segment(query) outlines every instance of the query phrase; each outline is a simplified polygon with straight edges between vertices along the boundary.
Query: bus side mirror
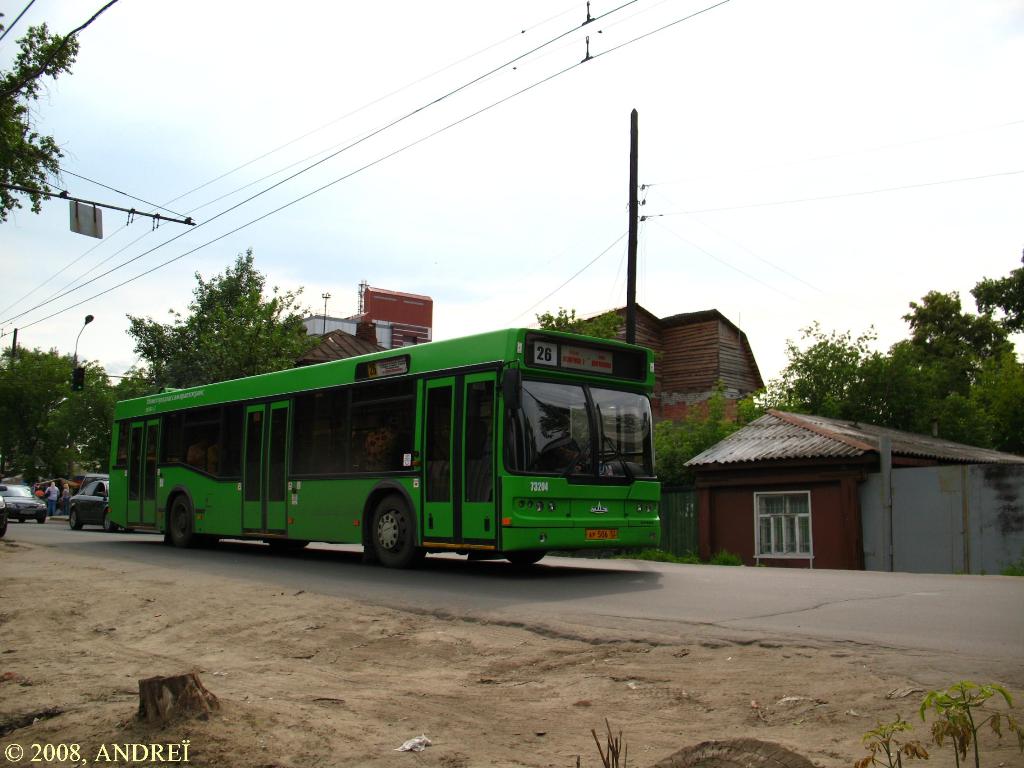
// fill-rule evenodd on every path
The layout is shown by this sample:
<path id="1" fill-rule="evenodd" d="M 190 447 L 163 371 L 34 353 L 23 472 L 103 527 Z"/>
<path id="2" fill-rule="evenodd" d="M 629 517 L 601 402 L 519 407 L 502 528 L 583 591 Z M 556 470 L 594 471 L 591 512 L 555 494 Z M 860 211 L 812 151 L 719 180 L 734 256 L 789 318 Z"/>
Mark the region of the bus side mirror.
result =
<path id="1" fill-rule="evenodd" d="M 521 387 L 522 381 L 521 372 L 517 369 L 509 368 L 504 370 L 502 377 L 502 387 L 503 397 L 506 409 L 514 411 L 519 409 L 521 404 Z"/>

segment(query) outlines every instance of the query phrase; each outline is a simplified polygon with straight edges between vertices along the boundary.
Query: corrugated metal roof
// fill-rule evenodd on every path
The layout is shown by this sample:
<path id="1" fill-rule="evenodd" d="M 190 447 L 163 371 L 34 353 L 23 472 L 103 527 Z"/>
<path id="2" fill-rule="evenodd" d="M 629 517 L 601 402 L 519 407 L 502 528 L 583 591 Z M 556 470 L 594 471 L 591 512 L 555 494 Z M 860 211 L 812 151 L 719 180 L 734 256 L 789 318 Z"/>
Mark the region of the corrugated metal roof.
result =
<path id="1" fill-rule="evenodd" d="M 298 361 L 297 365 L 307 365 L 343 359 L 380 351 L 382 348 L 372 343 L 341 330 L 335 330 L 321 337 L 321 342 L 317 346 L 310 350 Z"/>
<path id="2" fill-rule="evenodd" d="M 786 459 L 859 457 L 869 453 L 877 453 L 880 437 L 887 436 L 891 439 L 893 455 L 929 459 L 953 463 L 1024 463 L 1024 457 L 961 444 L 933 437 L 837 419 L 775 411 L 770 412 L 690 460 L 687 466 L 700 466 Z"/>

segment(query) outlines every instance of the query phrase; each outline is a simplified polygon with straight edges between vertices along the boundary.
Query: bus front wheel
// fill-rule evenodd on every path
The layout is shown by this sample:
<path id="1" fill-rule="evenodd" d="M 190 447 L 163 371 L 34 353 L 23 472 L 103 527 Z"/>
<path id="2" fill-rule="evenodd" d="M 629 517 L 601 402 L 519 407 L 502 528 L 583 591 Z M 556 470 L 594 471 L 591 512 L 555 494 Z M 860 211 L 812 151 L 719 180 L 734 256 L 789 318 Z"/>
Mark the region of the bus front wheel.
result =
<path id="1" fill-rule="evenodd" d="M 194 538 L 192 521 L 193 517 L 191 506 L 187 498 L 183 496 L 178 496 L 172 505 L 169 522 L 169 533 L 170 541 L 174 546 L 182 548 L 190 547 L 193 543 Z"/>
<path id="2" fill-rule="evenodd" d="M 419 553 L 415 545 L 415 527 L 412 515 L 404 500 L 399 495 L 388 495 L 377 505 L 373 520 L 373 542 L 377 557 L 384 566 L 394 568 L 406 568 L 418 560 Z"/>
<path id="3" fill-rule="evenodd" d="M 526 567 L 534 565 L 544 557 L 545 551 L 525 550 L 513 551 L 504 553 L 505 558 L 513 565 L 517 567 Z"/>

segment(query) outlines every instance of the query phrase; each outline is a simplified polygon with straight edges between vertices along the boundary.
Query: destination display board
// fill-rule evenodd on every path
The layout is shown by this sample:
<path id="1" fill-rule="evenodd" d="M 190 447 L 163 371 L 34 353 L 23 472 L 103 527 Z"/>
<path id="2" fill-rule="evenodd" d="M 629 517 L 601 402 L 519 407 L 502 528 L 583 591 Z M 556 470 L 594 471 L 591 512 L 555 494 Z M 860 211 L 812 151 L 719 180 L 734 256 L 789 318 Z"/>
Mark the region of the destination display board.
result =
<path id="1" fill-rule="evenodd" d="M 641 380 L 645 379 L 645 364 L 646 356 L 643 351 L 566 342 L 560 339 L 530 334 L 527 338 L 526 353 L 526 364 L 538 367 Z"/>
<path id="2" fill-rule="evenodd" d="M 397 357 L 389 358 L 358 364 L 356 370 L 356 380 L 378 379 L 392 376 L 403 375 L 409 372 L 409 355 L 402 355 Z"/>

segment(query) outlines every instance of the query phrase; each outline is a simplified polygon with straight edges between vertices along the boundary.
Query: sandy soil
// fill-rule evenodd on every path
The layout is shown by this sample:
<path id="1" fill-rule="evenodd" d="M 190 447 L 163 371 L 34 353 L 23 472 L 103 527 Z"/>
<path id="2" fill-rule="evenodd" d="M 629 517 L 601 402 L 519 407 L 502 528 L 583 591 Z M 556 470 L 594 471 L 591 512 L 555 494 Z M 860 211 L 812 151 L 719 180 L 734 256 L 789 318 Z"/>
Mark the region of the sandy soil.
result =
<path id="1" fill-rule="evenodd" d="M 696 640 L 690 645 L 653 645 L 604 639 L 591 642 L 547 636 L 543 631 L 403 612 L 273 586 L 226 580 L 211 584 L 199 574 L 121 563 L 107 565 L 52 548 L 7 540 L 0 541 L 0 727 L 0 765 L 61 765 L 58 761 L 31 762 L 32 744 L 77 744 L 91 764 L 111 744 L 189 742 L 189 765 L 309 768 L 316 766 L 550 766 L 601 765 L 590 729 L 602 732 L 606 717 L 628 743 L 629 765 L 648 766 L 682 747 L 711 739 L 750 737 L 781 743 L 823 766 L 849 766 L 864 753 L 860 737 L 877 722 L 900 715 L 915 722 L 915 734 L 924 741 L 928 735 L 915 712 L 922 684 L 892 672 L 900 668 L 898 651 L 842 646 Z M 137 722 L 138 679 L 194 671 L 221 702 L 221 709 L 207 720 L 186 720 L 155 728 Z M 983 741 L 986 766 L 1022 766 L 1024 759 L 1009 742 L 990 735 Z M 406 739 L 426 733 L 434 744 L 419 754 L 394 751 Z M 954 765 L 951 751 L 934 749 L 927 766 Z M 4 750 L 14 743 L 27 750 L 20 761 Z"/>

